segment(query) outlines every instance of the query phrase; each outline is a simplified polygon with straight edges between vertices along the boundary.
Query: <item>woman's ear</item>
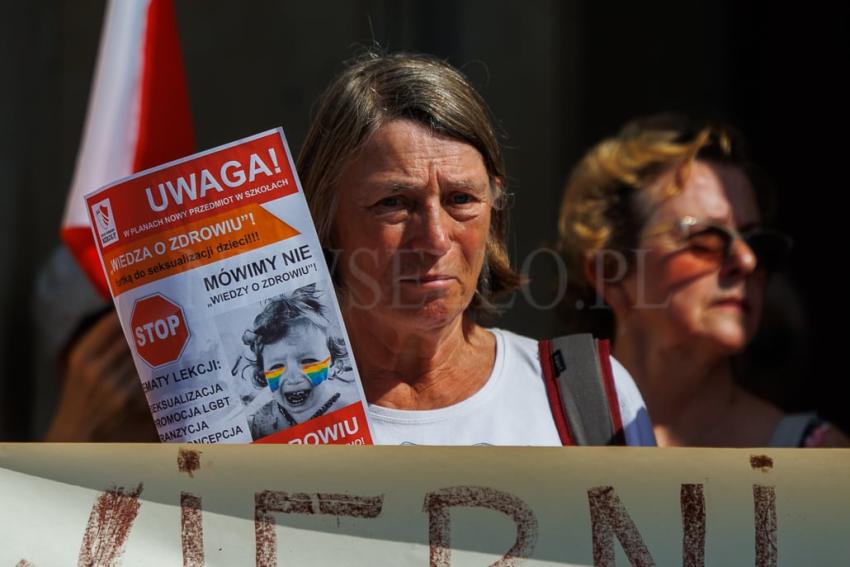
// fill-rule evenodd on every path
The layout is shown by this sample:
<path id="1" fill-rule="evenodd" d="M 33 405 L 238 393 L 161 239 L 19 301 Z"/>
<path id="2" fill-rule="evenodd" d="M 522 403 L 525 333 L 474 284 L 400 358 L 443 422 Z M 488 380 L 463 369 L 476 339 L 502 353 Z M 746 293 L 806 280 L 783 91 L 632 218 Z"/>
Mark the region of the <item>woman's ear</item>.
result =
<path id="1" fill-rule="evenodd" d="M 495 197 L 499 196 L 503 197 L 502 193 L 503 189 L 503 183 L 501 178 L 497 176 L 490 176 L 490 186 L 492 194 L 494 198 L 494 205 L 500 206 L 501 205 Z"/>
<path id="2" fill-rule="evenodd" d="M 625 281 L 628 277 L 629 269 L 627 259 L 623 253 L 612 250 L 602 250 L 587 254 L 583 265 L 585 278 L 595 291 L 598 297 L 602 298 L 612 309 L 616 317 L 620 318 L 628 312 L 633 303 L 629 295 Z"/>

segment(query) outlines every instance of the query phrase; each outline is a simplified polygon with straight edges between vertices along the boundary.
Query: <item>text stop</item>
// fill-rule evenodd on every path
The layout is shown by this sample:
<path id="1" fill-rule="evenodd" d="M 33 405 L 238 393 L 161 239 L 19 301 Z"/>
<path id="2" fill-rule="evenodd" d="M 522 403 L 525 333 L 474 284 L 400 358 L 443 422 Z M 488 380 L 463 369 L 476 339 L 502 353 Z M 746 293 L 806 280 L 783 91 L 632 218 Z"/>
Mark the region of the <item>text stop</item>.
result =
<path id="1" fill-rule="evenodd" d="M 151 366 L 156 367 L 173 362 L 179 359 L 189 339 L 189 333 L 182 308 L 176 303 L 158 293 L 141 299 L 135 303 L 131 317 L 131 327 L 133 331 L 136 350 L 138 355 Z"/>

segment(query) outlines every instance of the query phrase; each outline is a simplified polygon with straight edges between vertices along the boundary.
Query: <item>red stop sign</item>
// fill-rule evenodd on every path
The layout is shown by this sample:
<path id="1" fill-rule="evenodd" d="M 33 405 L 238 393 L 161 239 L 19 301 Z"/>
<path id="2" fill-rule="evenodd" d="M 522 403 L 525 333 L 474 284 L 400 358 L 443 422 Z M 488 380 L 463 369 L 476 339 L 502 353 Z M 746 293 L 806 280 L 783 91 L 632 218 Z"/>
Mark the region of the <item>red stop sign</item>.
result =
<path id="1" fill-rule="evenodd" d="M 130 321 L 134 344 L 138 355 L 152 367 L 156 367 L 171 363 L 179 359 L 187 343 L 190 336 L 185 317 L 181 307 L 169 299 L 158 293 L 137 300 L 133 307 Z"/>

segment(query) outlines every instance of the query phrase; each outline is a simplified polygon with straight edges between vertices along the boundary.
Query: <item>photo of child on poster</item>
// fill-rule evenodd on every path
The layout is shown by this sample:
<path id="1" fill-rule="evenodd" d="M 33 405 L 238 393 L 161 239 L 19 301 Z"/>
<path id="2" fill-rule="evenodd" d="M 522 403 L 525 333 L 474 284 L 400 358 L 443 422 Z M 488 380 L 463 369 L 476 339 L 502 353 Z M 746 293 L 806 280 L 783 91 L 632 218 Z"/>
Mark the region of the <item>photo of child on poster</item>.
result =
<path id="1" fill-rule="evenodd" d="M 233 386 L 245 407 L 252 436 L 255 440 L 330 413 L 359 401 L 351 359 L 326 292 L 312 284 L 217 317 L 217 323 L 234 382 Z"/>

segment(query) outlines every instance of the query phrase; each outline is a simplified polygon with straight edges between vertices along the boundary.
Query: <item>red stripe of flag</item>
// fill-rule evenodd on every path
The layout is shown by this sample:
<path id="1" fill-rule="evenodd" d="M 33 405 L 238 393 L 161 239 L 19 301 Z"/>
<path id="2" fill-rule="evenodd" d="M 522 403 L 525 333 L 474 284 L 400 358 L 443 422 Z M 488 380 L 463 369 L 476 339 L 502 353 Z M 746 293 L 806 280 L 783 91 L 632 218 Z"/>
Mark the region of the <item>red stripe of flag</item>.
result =
<path id="1" fill-rule="evenodd" d="M 195 145 L 185 76 L 173 0 L 134 0 L 112 0 L 108 8 L 98 59 L 98 68 L 92 90 L 85 135 L 78 159 L 75 181 L 70 194 L 61 236 L 100 293 L 109 299 L 108 289 L 86 214 L 79 214 L 84 195 L 122 177 L 193 153 Z M 129 141 L 129 155 L 119 160 L 104 159 L 106 145 L 113 144 L 119 147 Z M 144 14 L 143 33 L 139 45 L 128 45 L 126 30 L 138 30 L 139 22 L 132 20 L 138 14 Z M 138 76 L 120 72 L 137 64 L 136 58 L 141 58 Z M 127 164 L 126 169 L 113 167 L 119 161 Z M 116 54 L 126 57 L 127 61 L 115 61 Z M 122 108 L 123 114 L 115 117 L 113 110 Z M 103 135 L 120 138 L 115 140 L 103 139 Z"/>

